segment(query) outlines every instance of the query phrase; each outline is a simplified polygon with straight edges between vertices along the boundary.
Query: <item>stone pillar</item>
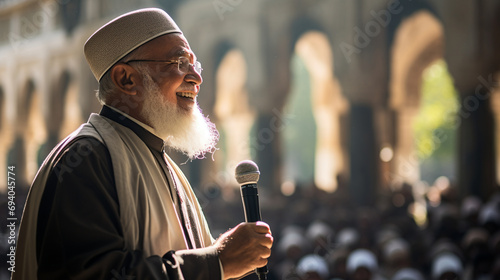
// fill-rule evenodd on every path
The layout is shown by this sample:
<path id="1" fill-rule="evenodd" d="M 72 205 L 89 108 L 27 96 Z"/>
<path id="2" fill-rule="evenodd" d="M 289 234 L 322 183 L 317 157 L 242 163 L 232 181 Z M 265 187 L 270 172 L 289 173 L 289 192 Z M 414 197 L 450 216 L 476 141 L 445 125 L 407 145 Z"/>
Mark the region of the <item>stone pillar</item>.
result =
<path id="1" fill-rule="evenodd" d="M 362 206 L 372 205 L 375 200 L 376 191 L 378 188 L 378 166 L 376 137 L 374 127 L 374 115 L 373 108 L 367 105 L 351 104 L 350 117 L 350 138 L 349 142 L 350 166 L 350 193 L 352 201 L 356 204 Z"/>
<path id="2" fill-rule="evenodd" d="M 5 99 L 5 92 L 0 85 L 0 111 L 4 114 L 0 116 L 0 170 L 3 170 L 0 173 L 0 194 L 3 194 L 7 192 L 7 158 L 8 152 L 13 140 L 14 135 L 12 125 L 9 123 L 10 119 L 7 113 L 7 107 L 8 105 Z"/>
<path id="3" fill-rule="evenodd" d="M 57 83 L 49 85 L 51 89 L 47 95 L 46 100 L 44 103 L 44 120 L 47 130 L 47 138 L 46 142 L 41 145 L 40 149 L 39 156 L 42 160 L 46 157 L 59 141 L 59 133 L 64 119 L 65 101 L 65 92 L 67 88 L 67 81 L 59 80 L 58 79 Z"/>
<path id="4" fill-rule="evenodd" d="M 95 91 L 99 88 L 99 84 L 94 77 L 85 62 L 79 66 L 84 69 L 79 69 L 78 78 L 79 81 L 77 82 L 76 89 L 78 93 L 78 102 L 80 109 L 81 114 L 81 118 L 86 121 L 91 113 L 99 113 L 101 106 L 95 95 Z"/>
<path id="5" fill-rule="evenodd" d="M 462 107 L 459 112 L 458 143 L 458 175 L 459 189 L 462 196 L 467 195 L 475 195 L 486 200 L 491 195 L 495 188 L 495 166 L 494 117 L 490 106 L 491 98 L 487 98 L 492 94 L 486 88 L 477 88 L 476 91 L 461 95 L 462 101 Z"/>
<path id="6" fill-rule="evenodd" d="M 314 112 L 317 129 L 317 136 L 315 156 L 315 164 L 314 179 L 316 186 L 320 189 L 331 192 L 336 190 L 338 187 L 337 177 L 345 170 L 345 161 L 343 157 L 341 141 L 341 128 L 340 117 L 341 113 L 335 108 L 331 108 L 330 104 L 323 104 L 324 106 L 317 104 Z"/>
<path id="7" fill-rule="evenodd" d="M 390 176 L 392 183 L 401 183 L 405 182 L 410 183 L 415 183 L 420 179 L 419 160 L 418 155 L 415 150 L 415 146 L 412 125 L 414 119 L 417 113 L 417 109 L 405 107 L 407 108 L 402 108 L 396 113 L 395 150 L 391 176 Z"/>
<path id="8" fill-rule="evenodd" d="M 496 182 L 497 186 L 500 186 L 500 89 L 497 89 L 492 96 L 492 98 L 491 107 L 494 114 L 495 120 L 495 141 L 496 161 L 495 159 L 496 165 Z"/>
<path id="9" fill-rule="evenodd" d="M 22 191 L 26 191 L 29 187 L 30 181 L 28 177 L 27 166 L 25 142 L 23 137 L 18 135 L 14 141 L 12 146 L 8 154 L 7 159 L 7 165 L 11 166 L 15 166 L 16 174 L 16 188 Z"/>
<path id="10" fill-rule="evenodd" d="M 219 173 L 217 177 L 218 184 L 226 184 L 235 186 L 239 186 L 234 177 L 234 171 L 237 164 L 243 160 L 250 159 L 250 147 L 248 139 L 250 132 L 255 120 L 255 111 L 249 106 L 249 95 L 246 87 L 247 71 L 247 64 L 243 53 L 239 50 L 234 49 L 227 52 L 220 64 L 216 74 L 216 99 L 213 111 L 218 121 L 218 128 L 222 138 L 221 141 L 225 144 L 222 153 L 225 159 L 218 160 Z M 223 175 L 226 178 L 222 181 L 219 175 Z"/>
<path id="11" fill-rule="evenodd" d="M 257 118 L 255 126 L 255 134 L 250 137 L 254 138 L 251 142 L 251 149 L 255 151 L 257 158 L 256 163 L 259 165 L 260 175 L 259 185 L 270 191 L 279 190 L 282 177 L 282 167 L 281 142 L 280 140 L 282 131 L 285 125 L 285 121 L 282 117 L 281 112 L 274 108 L 271 113 L 261 113 Z"/>
<path id="12" fill-rule="evenodd" d="M 344 156 L 341 143 L 341 127 L 340 118 L 347 111 L 348 107 L 347 102 L 342 95 L 339 83 L 333 72 L 333 55 L 332 48 L 325 33 L 310 31 L 305 34 L 297 41 L 295 50 L 297 55 L 301 58 L 309 73 L 310 81 L 310 89 L 311 101 L 317 130 L 314 169 L 314 180 L 315 184 L 319 189 L 331 192 L 335 191 L 338 186 L 337 178 L 339 174 L 344 173 L 346 168 Z"/>
<path id="13" fill-rule="evenodd" d="M 389 188 L 394 176 L 394 172 L 392 168 L 394 164 L 395 134 L 396 130 L 394 121 L 396 114 L 392 109 L 385 107 L 376 107 L 375 112 L 375 128 L 377 132 L 378 153 L 379 171 L 379 177 L 381 189 L 382 190 Z"/>

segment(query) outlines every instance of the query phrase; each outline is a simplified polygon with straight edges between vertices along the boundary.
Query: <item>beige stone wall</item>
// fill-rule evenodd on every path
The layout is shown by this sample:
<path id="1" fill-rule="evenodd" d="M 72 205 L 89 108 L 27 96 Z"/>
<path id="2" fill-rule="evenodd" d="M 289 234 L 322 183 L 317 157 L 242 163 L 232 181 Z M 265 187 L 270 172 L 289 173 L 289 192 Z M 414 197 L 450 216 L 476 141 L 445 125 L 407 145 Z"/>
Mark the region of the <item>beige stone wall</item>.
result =
<path id="1" fill-rule="evenodd" d="M 332 61 L 328 79 L 330 86 L 322 89 L 321 95 L 338 94 L 337 101 L 348 106 L 367 106 L 372 117 L 376 118 L 374 143 L 370 143 L 375 152 L 389 145 L 394 152 L 393 161 L 382 166 L 378 160 L 368 160 L 370 169 L 397 174 L 402 168 L 397 159 L 410 157 L 412 152 L 412 138 L 407 132 L 412 110 L 418 110 L 421 73 L 435 59 L 444 57 L 454 78 L 458 91 L 469 93 L 482 83 L 480 79 L 496 73 L 499 67 L 499 26 L 498 15 L 500 5 L 497 1 L 447 0 L 412 1 L 408 0 L 324 1 L 282 0 L 188 0 L 169 3 L 174 10 L 169 11 L 181 27 L 204 67 L 204 82 L 199 100 L 206 113 L 227 124 L 230 118 L 217 113 L 216 104 L 221 104 L 220 84 L 216 77 L 223 58 L 232 51 L 239 53 L 245 65 L 244 86 L 238 91 L 247 93 L 246 114 L 254 111 L 256 120 L 263 116 L 256 131 L 271 131 L 272 143 L 262 138 L 257 145 L 266 146 L 258 156 L 269 162 L 272 175 L 268 183 L 278 187 L 280 180 L 281 157 L 279 147 L 280 129 L 272 129 L 271 123 L 277 112 L 281 112 L 290 90 L 290 61 L 299 40 L 310 31 L 319 32 L 324 38 Z M 106 21 L 121 13 L 145 6 L 157 6 L 156 1 L 118 0 L 82 0 L 79 23 L 70 35 L 64 31 L 60 5 L 70 0 L 25 0 L 21 1 L 4 1 L 0 6 L 0 83 L 4 98 L 0 119 L 0 168 L 5 168 L 7 154 L 19 138 L 24 139 L 23 181 L 29 182 L 34 175 L 37 148 L 53 134 L 59 139 L 85 119 L 89 113 L 100 109 L 92 94 L 97 87 L 83 57 L 82 46 L 89 35 Z M 348 153 L 348 146 L 364 145 L 349 138 L 350 132 L 346 130 L 346 120 L 356 119 L 349 110 L 320 110 L 324 103 L 319 103 L 317 124 L 326 128 L 318 133 L 323 152 L 318 152 L 318 162 L 344 162 L 342 169 L 333 167 L 317 175 L 318 182 L 331 182 L 339 172 L 345 175 L 354 174 L 350 164 L 354 159 Z M 203 183 L 214 180 L 213 172 L 221 172 L 221 168 L 212 163 L 202 163 Z M 418 169 L 414 169 L 403 180 L 418 181 Z M 33 96 L 26 101 L 26 88 L 32 82 Z M 0 191 L 5 188 L 4 172 L 0 172 Z M 332 128 L 337 135 L 328 140 L 324 138 Z M 331 125 L 324 125 L 320 119 L 335 119 Z M 384 180 L 372 178 L 378 188 Z M 313 82 L 322 81 L 312 72 Z M 230 73 L 219 80 L 232 79 Z M 245 136 L 237 134 L 237 140 Z"/>

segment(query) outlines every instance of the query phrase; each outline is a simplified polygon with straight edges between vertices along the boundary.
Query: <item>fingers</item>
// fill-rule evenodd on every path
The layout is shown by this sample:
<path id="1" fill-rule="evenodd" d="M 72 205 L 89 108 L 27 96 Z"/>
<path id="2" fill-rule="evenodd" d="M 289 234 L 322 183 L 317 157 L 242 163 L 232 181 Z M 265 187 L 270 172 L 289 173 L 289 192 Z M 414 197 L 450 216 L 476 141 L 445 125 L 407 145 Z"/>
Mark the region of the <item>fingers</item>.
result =
<path id="1" fill-rule="evenodd" d="M 235 229 L 241 228 L 242 231 L 248 230 L 250 235 L 249 238 L 257 244 L 253 244 L 255 245 L 262 245 L 267 248 L 269 249 L 272 247 L 274 240 L 269 225 L 263 222 L 259 222 L 255 223 L 240 223 Z M 251 232 L 255 233 L 256 234 L 251 234 Z"/>
<path id="2" fill-rule="evenodd" d="M 271 253 L 271 248 L 266 246 L 261 246 L 260 251 L 260 255 L 261 257 L 266 259 L 270 257 Z"/>
<path id="3" fill-rule="evenodd" d="M 261 258 L 257 263 L 256 267 L 262 267 L 266 265 L 267 265 L 268 261 L 268 259 L 266 258 Z"/>
<path id="4" fill-rule="evenodd" d="M 263 222 L 255 223 L 242 223 L 222 235 L 220 239 L 216 242 L 216 246 L 218 246 L 219 256 L 223 266 L 225 275 L 230 276 L 240 276 L 258 267 L 261 267 L 267 264 L 267 259 L 271 254 L 271 249 L 273 242 L 273 238 L 269 226 Z"/>
<path id="5" fill-rule="evenodd" d="M 262 236 L 259 239 L 262 245 L 263 245 L 270 249 L 271 248 L 274 241 L 270 228 L 268 224 L 263 222 L 258 222 L 256 223 L 255 224 L 255 232 Z"/>
<path id="6" fill-rule="evenodd" d="M 271 249 L 272 246 L 274 241 L 273 236 L 269 234 L 264 234 L 266 235 L 261 235 L 261 237 L 259 239 L 260 243 L 266 247 L 266 248 Z"/>
<path id="7" fill-rule="evenodd" d="M 250 227 L 256 233 L 253 237 L 253 242 L 252 246 L 254 250 L 259 257 L 256 259 L 264 259 L 267 263 L 267 259 L 271 254 L 271 250 L 274 240 L 272 235 L 268 224 L 263 222 L 259 222 L 255 223 L 243 223 L 238 226 L 245 227 Z"/>
<path id="8" fill-rule="evenodd" d="M 266 223 L 261 221 L 259 221 L 255 223 L 249 223 L 251 224 L 255 224 L 255 231 L 259 233 L 269 233 L 271 234 L 270 226 Z"/>

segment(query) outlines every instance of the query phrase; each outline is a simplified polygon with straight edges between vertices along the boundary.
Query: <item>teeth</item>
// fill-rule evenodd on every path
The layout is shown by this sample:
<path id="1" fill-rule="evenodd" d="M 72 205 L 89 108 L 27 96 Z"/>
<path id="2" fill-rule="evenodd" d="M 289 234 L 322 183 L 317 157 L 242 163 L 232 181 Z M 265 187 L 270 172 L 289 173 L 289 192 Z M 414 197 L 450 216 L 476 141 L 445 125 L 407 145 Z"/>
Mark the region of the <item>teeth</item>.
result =
<path id="1" fill-rule="evenodd" d="M 183 97 L 192 98 L 194 98 L 194 94 L 187 92 L 180 92 L 177 94 Z"/>

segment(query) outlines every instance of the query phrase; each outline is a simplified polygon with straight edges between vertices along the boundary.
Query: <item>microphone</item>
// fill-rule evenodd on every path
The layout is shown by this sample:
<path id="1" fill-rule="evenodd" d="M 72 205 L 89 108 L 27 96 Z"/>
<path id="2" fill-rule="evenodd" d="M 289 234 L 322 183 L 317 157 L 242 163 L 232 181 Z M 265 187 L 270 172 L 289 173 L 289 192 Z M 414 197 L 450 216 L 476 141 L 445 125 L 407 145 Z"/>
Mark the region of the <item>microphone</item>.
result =
<path id="1" fill-rule="evenodd" d="M 261 216 L 259 204 L 258 195 L 257 183 L 259 179 L 260 173 L 257 165 L 252 161 L 248 160 L 244 160 L 239 163 L 236 167 L 235 172 L 235 177 L 237 181 L 241 187 L 241 192 L 246 222 L 254 222 L 261 221 Z M 256 273 L 259 279 L 263 280 L 267 279 L 268 267 L 264 266 L 256 269 Z"/>

